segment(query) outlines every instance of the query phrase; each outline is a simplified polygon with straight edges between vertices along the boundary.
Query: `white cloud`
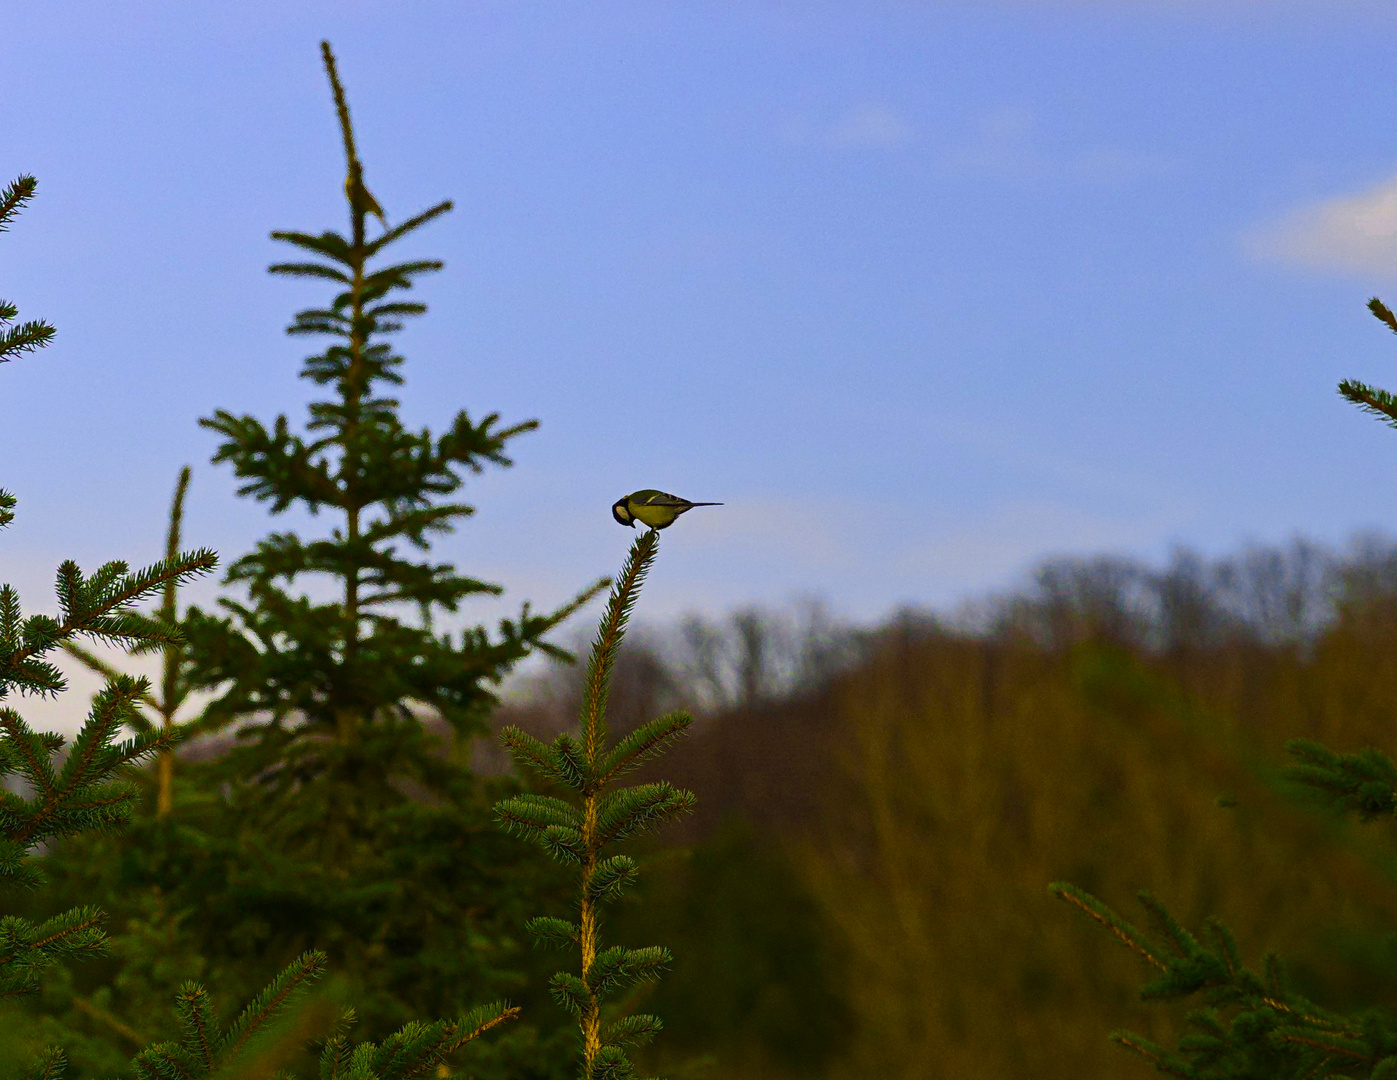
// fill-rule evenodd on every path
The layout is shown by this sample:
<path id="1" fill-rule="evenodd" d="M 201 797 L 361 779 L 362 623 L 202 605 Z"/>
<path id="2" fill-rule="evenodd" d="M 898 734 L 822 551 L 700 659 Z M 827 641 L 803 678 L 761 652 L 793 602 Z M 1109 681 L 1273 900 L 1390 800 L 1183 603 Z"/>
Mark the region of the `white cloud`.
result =
<path id="1" fill-rule="evenodd" d="M 1328 199 L 1299 208 L 1279 220 L 1254 230 L 1243 238 L 1245 245 L 1254 255 L 1324 269 L 1351 272 L 1386 274 L 1397 274 L 1397 175 L 1362 192 Z"/>
<path id="2" fill-rule="evenodd" d="M 1030 182 L 1059 182 L 1113 185 L 1171 170 L 1175 164 L 1157 154 L 1106 144 L 1064 146 L 1055 141 L 1031 108 L 1013 104 L 984 111 L 971 119 L 962 136 L 931 148 L 930 161 L 943 176 Z M 782 137 L 790 143 L 836 150 L 887 150 L 926 143 L 925 135 L 903 116 L 884 105 L 870 104 L 848 109 L 834 120 L 791 119 L 783 126 Z"/>

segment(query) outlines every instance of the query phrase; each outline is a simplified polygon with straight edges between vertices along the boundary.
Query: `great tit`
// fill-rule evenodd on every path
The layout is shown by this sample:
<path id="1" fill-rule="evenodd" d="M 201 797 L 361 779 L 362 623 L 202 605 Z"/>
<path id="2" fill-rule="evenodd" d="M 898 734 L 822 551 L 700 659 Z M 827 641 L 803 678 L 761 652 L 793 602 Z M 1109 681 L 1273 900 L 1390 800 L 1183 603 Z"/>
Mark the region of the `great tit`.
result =
<path id="1" fill-rule="evenodd" d="M 634 527 L 637 521 L 655 530 L 664 529 L 670 525 L 681 515 L 696 506 L 724 505 L 711 502 L 692 502 L 676 496 L 653 489 L 642 489 L 620 499 L 612 506 L 613 516 L 619 524 Z"/>

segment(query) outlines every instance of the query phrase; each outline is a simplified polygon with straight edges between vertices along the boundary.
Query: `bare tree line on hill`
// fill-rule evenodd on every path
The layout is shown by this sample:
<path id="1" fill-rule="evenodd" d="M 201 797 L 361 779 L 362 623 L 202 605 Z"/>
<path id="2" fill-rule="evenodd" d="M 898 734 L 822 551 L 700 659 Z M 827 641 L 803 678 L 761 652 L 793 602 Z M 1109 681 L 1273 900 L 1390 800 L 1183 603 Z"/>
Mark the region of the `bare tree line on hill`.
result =
<path id="1" fill-rule="evenodd" d="M 1176 547 L 1163 567 L 1121 556 L 1057 557 L 1040 562 L 1025 586 L 967 604 L 949 616 L 908 605 L 874 627 L 858 626 L 837 617 L 818 599 L 806 599 L 785 609 L 745 607 L 719 618 L 694 614 L 668 626 L 648 625 L 636 629 L 616 672 L 613 693 L 621 724 L 681 706 L 707 716 L 800 697 L 867 658 L 888 636 L 938 634 L 986 639 L 1024 638 L 1053 652 L 1089 638 L 1102 638 L 1155 654 L 1212 649 L 1233 642 L 1269 647 L 1309 647 L 1342 607 L 1397 594 L 1397 539 L 1378 533 L 1357 535 L 1343 551 L 1298 536 L 1286 544 L 1248 546 L 1239 553 L 1211 560 L 1186 547 Z M 571 722 L 579 675 L 576 667 L 552 666 L 520 688 L 504 711 L 559 730 Z"/>

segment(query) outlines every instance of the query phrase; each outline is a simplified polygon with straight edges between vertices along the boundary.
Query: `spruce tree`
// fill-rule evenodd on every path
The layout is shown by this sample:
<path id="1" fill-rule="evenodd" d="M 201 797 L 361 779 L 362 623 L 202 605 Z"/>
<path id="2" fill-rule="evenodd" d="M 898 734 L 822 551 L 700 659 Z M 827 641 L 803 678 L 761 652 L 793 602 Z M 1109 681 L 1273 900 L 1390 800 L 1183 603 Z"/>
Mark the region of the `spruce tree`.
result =
<path id="1" fill-rule="evenodd" d="M 443 434 L 406 428 L 390 390 L 403 380 L 403 359 L 391 346 L 394 333 L 426 307 L 404 296 L 416 280 L 441 268 L 437 260 L 392 260 L 388 249 L 451 208 L 444 202 L 387 227 L 379 201 L 369 193 L 333 54 L 322 48 L 345 154 L 347 230 L 273 233 L 308 258 L 271 267 L 273 274 L 333 284 L 325 304 L 297 314 L 289 333 L 328 339 L 304 364 L 300 375 L 321 390 L 303 425 L 218 411 L 204 423 L 221 437 L 215 460 L 231 465 L 246 494 L 277 514 L 297 507 L 331 523 L 327 535 L 275 532 L 232 566 L 220 609 L 168 613 L 186 636 L 167 703 L 194 688 L 214 695 L 194 720 L 199 730 L 229 729 L 211 761 L 184 760 L 170 814 L 137 821 L 133 844 L 88 839 L 58 845 L 50 859 L 60 896 L 103 895 L 124 920 L 117 993 L 101 998 L 110 1022 L 96 1023 L 79 1002 L 102 988 L 78 983 L 61 1025 L 84 1036 L 85 1066 L 95 1072 L 115 1068 L 135 1040 L 179 1037 L 162 1018 L 182 976 L 153 954 L 178 957 L 226 1000 L 253 999 L 268 975 L 308 949 L 322 949 L 358 1005 L 362 1036 L 381 1042 L 416 1017 L 456 1015 L 481 1000 L 509 995 L 528 1007 L 533 962 L 516 939 L 520 913 L 544 904 L 560 883 L 552 867 L 497 833 L 489 808 L 516 780 L 471 775 L 468 739 L 484 729 L 496 685 L 517 661 L 535 651 L 566 657 L 546 639 L 549 631 L 606 585 L 599 582 L 553 613 L 523 612 L 496 628 L 450 629 L 468 600 L 500 590 L 430 557 L 432 543 L 473 511 L 457 498 L 464 480 L 490 466 L 508 466 L 511 440 L 536 426 L 457 414 Z M 477 1077 L 560 1076 L 567 1051 L 559 1032 L 518 1024 L 506 1037 L 479 1048 L 470 1068 Z M 453 738 L 449 755 L 426 722 L 438 719 Z"/>
<path id="2" fill-rule="evenodd" d="M 131 818 L 138 789 L 127 777 L 128 767 L 158 753 L 167 756 L 178 736 L 173 714 L 186 690 L 176 606 L 177 584 L 217 566 L 212 551 L 177 551 L 187 468 L 177 487 L 165 560 L 138 572 L 114 560 L 87 576 L 71 561 L 61 564 L 57 574 L 58 616 L 23 615 L 16 589 L 0 584 L 0 702 L 12 695 L 54 695 L 66 689 L 65 679 L 47 656 L 81 638 L 137 653 L 161 650 L 165 658 L 162 723 L 157 729 L 139 713 L 139 705 L 155 703 L 148 681 L 120 673 L 80 646 L 75 653 L 108 677 L 70 748 L 63 736 L 33 732 L 14 708 L 0 705 L 0 890 L 36 889 L 43 880 L 32 858 L 39 846 L 84 833 L 115 831 Z M 147 1046 L 131 1064 L 139 1080 L 289 1076 L 285 1068 L 303 1054 L 309 1037 L 322 1034 L 318 1076 L 345 1080 L 405 1080 L 450 1074 L 449 1062 L 461 1048 L 520 1011 L 500 1002 L 478 1008 L 453 1021 L 412 1021 L 377 1043 L 350 1041 L 354 1010 L 343 1009 L 332 1026 L 312 1010 L 290 1008 L 324 970 L 325 954 L 313 950 L 302 955 L 267 985 L 229 1025 L 220 1024 L 207 991 L 191 981 L 180 988 L 176 1008 L 182 1039 Z M 45 967 L 106 950 L 103 912 L 85 905 L 36 923 L 14 914 L 0 914 L 0 1000 L 34 992 Z M 55 331 L 41 320 L 14 325 L 15 305 L 0 301 L 0 361 L 47 344 Z M 35 191 L 35 180 L 24 176 L 0 193 L 0 232 Z M 62 1049 L 50 1047 L 27 1076 L 40 1080 L 60 1080 L 67 1064 Z M 16 498 L 0 490 L 0 529 L 12 523 Z M 134 606 L 157 595 L 163 600 L 156 618 L 143 614 Z M 8 1051 L 13 1029 L 0 1032 L 0 1051 Z M 126 742 L 116 741 L 127 726 L 138 733 Z"/>
<path id="3" fill-rule="evenodd" d="M 1192 1080 L 1306 1080 L 1327 1077 L 1397 1080 L 1397 1017 L 1375 1007 L 1348 1014 L 1319 1006 L 1293 989 L 1278 953 L 1266 951 L 1258 971 L 1245 965 L 1231 931 L 1216 918 L 1206 920 L 1202 940 L 1187 931 L 1150 891 L 1138 894 L 1153 934 L 1144 933 L 1097 898 L 1067 882 L 1053 882 L 1049 890 L 1104 927 L 1153 969 L 1154 977 L 1141 988 L 1141 1000 L 1167 1002 L 1197 997 L 1203 1006 L 1186 1014 L 1189 1029 L 1173 1051 L 1129 1031 L 1113 1031 L 1109 1038 L 1153 1063 L 1160 1073 Z M 1284 747 L 1297 762 L 1283 772 L 1286 779 L 1317 802 L 1343 812 L 1355 812 L 1363 822 L 1397 817 L 1397 767 L 1388 755 L 1371 747 L 1355 753 L 1338 753 L 1310 740 L 1292 739 Z M 1342 397 L 1397 428 L 1397 395 L 1356 380 L 1343 380 L 1338 389 Z M 1397 334 L 1397 316 L 1375 297 L 1367 305 L 1375 316 Z"/>
<path id="4" fill-rule="evenodd" d="M 131 816 L 135 791 L 124 775 L 126 767 L 170 746 L 170 733 L 148 731 L 124 742 L 117 738 L 137 715 L 136 704 L 149 688 L 144 680 L 115 674 L 95 698 L 87 718 L 70 745 L 63 736 L 32 731 L 14 707 L 0 705 L 0 895 L 37 888 L 42 877 L 32 858 L 39 846 L 79 833 L 111 831 L 123 825 Z M 16 695 L 54 696 L 67 688 L 64 677 L 48 656 L 77 636 L 138 651 L 174 646 L 179 639 L 171 627 L 141 615 L 133 606 L 171 584 L 211 570 L 217 562 L 213 552 L 202 550 L 172 556 L 144 570 L 131 571 L 125 562 L 110 561 L 91 574 L 84 574 L 73 561 L 65 561 L 57 571 L 58 615 L 23 615 L 17 590 L 0 584 L 0 702 Z M 45 967 L 106 949 L 102 911 L 86 905 L 36 923 L 14 914 L 0 914 L 0 999 L 34 992 Z M 47 345 L 55 332 L 45 321 L 16 322 L 15 305 L 0 300 L 0 361 Z M 34 194 L 36 182 L 27 175 L 8 185 L 0 195 L 0 232 Z M 12 494 L 0 490 L 0 529 L 12 524 L 16 502 Z M 62 1052 L 52 1049 L 38 1068 L 41 1076 L 57 1076 L 62 1066 Z"/>
<path id="5" fill-rule="evenodd" d="M 494 698 L 490 688 L 518 661 L 536 651 L 563 656 L 544 636 L 600 590 L 599 583 L 553 612 L 538 614 L 525 604 L 517 619 L 503 619 L 493 635 L 482 625 L 453 633 L 436 627 L 472 597 L 498 594 L 502 589 L 427 558 L 432 542 L 475 511 L 454 500 L 467 475 L 510 464 L 508 444 L 538 425 L 534 420 L 505 425 L 494 412 L 476 421 L 462 409 L 442 435 L 405 427 L 390 388 L 403 382 L 402 361 L 390 339 L 427 306 L 403 297 L 418 279 L 443 268 L 437 259 L 385 259 L 389 249 L 452 209 L 446 200 L 389 226 L 383 210 L 368 189 L 333 52 L 321 43 L 345 152 L 348 232 L 273 232 L 305 258 L 271 266 L 273 274 L 328 283 L 335 292 L 327 304 L 298 312 L 289 334 L 329 339 L 325 349 L 306 358 L 300 376 L 329 393 L 311 404 L 304 431 L 282 414 L 270 423 L 220 410 L 201 422 L 222 438 L 213 460 L 231 465 L 244 495 L 266 504 L 274 515 L 296 506 L 334 520 L 329 535 L 307 540 L 294 531 L 275 532 L 230 567 L 228 584 L 246 589 L 246 599 L 224 598 L 221 618 L 192 613 L 189 629 L 202 682 L 219 693 L 205 713 L 211 723 L 236 724 L 245 749 L 234 766 L 240 778 L 254 777 L 261 817 L 326 858 L 340 860 L 364 836 L 374 812 L 400 803 L 403 780 L 430 788 L 440 780 L 439 757 L 421 723 L 424 714 L 442 719 L 460 743 L 479 732 Z M 333 596 L 313 600 L 303 589 L 311 579 L 332 584 Z"/>
<path id="6" fill-rule="evenodd" d="M 143 714 L 137 714 L 134 726 L 143 731 L 156 727 L 171 737 L 180 729 L 179 712 L 194 688 L 190 679 L 188 651 L 183 641 L 169 643 L 161 649 L 161 672 L 157 694 L 147 692 L 139 703 L 155 714 L 159 723 L 153 723 Z M 184 505 L 191 476 L 191 469 L 186 465 L 180 472 L 172 502 L 166 538 L 166 559 L 174 559 L 181 546 Z M 173 747 L 167 747 L 160 752 L 157 762 L 156 811 L 158 817 L 165 817 L 172 809 L 175 759 Z M 91 670 L 108 679 L 120 673 L 110 662 L 76 642 L 66 642 L 64 648 Z M 171 580 L 163 586 L 157 617 L 165 626 L 178 627 L 180 620 L 178 599 L 179 581 Z"/>
<path id="7" fill-rule="evenodd" d="M 671 960 L 668 950 L 658 946 L 635 948 L 602 945 L 603 908 L 619 899 L 638 879 L 638 864 L 629 854 L 603 854 L 622 841 L 657 827 L 694 807 L 695 796 L 663 780 L 616 788 L 615 781 L 680 738 L 692 722 L 688 713 L 674 712 L 648 721 L 613 743 L 608 738 L 607 703 L 610 680 L 632 610 L 658 550 L 659 533 L 651 529 L 636 539 L 614 584 L 590 654 L 577 733 L 564 732 L 548 745 L 517 728 L 507 728 L 500 737 L 514 758 L 550 786 L 571 794 L 570 800 L 532 791 L 500 801 L 496 810 L 505 828 L 538 844 L 556 860 L 579 870 L 576 921 L 553 916 L 536 916 L 526 925 L 539 944 L 578 951 L 578 973 L 557 972 L 550 983 L 555 1001 L 578 1021 L 583 1080 L 631 1080 L 639 1075 L 625 1047 L 650 1041 L 662 1027 L 658 1016 L 626 1012 L 624 1001 L 608 1008 L 607 1003 L 642 980 L 654 978 Z"/>

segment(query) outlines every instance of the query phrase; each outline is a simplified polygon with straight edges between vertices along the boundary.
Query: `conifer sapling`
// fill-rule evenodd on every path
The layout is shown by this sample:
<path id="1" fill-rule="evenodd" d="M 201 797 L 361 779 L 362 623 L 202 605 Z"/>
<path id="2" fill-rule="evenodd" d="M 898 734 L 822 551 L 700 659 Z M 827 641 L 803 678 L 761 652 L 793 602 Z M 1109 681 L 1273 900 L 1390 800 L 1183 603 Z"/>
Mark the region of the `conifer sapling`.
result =
<path id="1" fill-rule="evenodd" d="M 1264 954 L 1260 973 L 1244 966 L 1232 933 L 1216 919 L 1207 919 L 1203 942 L 1189 933 L 1149 891 L 1138 894 L 1154 935 L 1148 935 L 1120 917 L 1105 903 L 1067 882 L 1053 882 L 1049 890 L 1101 925 L 1154 970 L 1155 976 L 1139 991 L 1142 1000 L 1173 1001 L 1200 995 L 1204 1006 L 1187 1014 L 1188 1031 L 1172 1051 L 1130 1031 L 1113 1031 L 1109 1038 L 1152 1062 L 1160 1073 L 1192 1080 L 1306 1080 L 1323 1077 L 1397 1080 L 1397 1017 L 1373 1007 L 1350 1015 L 1325 1008 L 1297 993 L 1288 983 L 1280 957 L 1271 950 Z M 1363 822 L 1397 816 L 1397 770 L 1389 756 L 1371 748 L 1348 754 L 1337 753 L 1307 739 L 1288 740 L 1285 748 L 1299 763 L 1285 770 L 1285 777 L 1334 809 L 1357 812 Z M 1397 428 L 1397 395 L 1354 379 L 1339 383 L 1340 395 Z M 1367 306 L 1375 316 L 1397 334 L 1397 316 L 1375 297 Z"/>
<path id="2" fill-rule="evenodd" d="M 665 947 L 628 948 L 602 945 L 603 909 L 638 880 L 636 860 L 625 854 L 603 855 L 606 849 L 692 809 L 696 796 L 662 781 L 616 788 L 614 781 L 679 738 L 691 724 L 691 716 L 678 711 L 647 722 L 613 744 L 607 734 L 607 701 L 610 676 L 643 582 L 657 554 L 659 535 L 653 528 L 635 540 L 613 589 L 590 653 L 578 732 L 561 734 L 549 745 L 516 728 L 507 728 L 500 737 L 516 761 L 550 785 L 571 792 L 571 800 L 530 792 L 500 801 L 495 809 L 505 828 L 540 845 L 556 860 L 579 867 L 577 921 L 548 916 L 531 919 L 527 927 L 540 944 L 577 950 L 580 960 L 579 973 L 559 972 L 550 980 L 554 999 L 578 1019 L 584 1080 L 630 1080 L 638 1075 L 624 1047 L 651 1040 L 661 1028 L 659 1017 L 604 1009 L 606 1002 L 642 979 L 654 978 L 671 959 Z"/>
<path id="3" fill-rule="evenodd" d="M 418 279 L 443 268 L 437 259 L 383 260 L 388 249 L 452 209 L 446 200 L 371 235 L 370 217 L 384 218 L 366 185 L 343 87 L 328 43 L 321 44 L 345 153 L 349 232 L 273 232 L 310 259 L 272 265 L 272 274 L 329 283 L 335 291 L 328 305 L 300 311 L 287 332 L 328 339 L 327 348 L 306 358 L 300 375 L 329 394 L 311 404 L 304 434 L 281 415 L 271 424 L 222 410 L 201 422 L 222 438 L 214 460 L 229 463 L 242 484 L 239 493 L 267 503 L 274 515 L 295 506 L 334 519 L 330 535 L 310 540 L 290 531 L 272 533 L 230 568 L 228 582 L 246 587 L 247 600 L 223 598 L 221 619 L 192 610 L 188 623 L 204 685 L 218 692 L 205 714 L 210 723 L 237 724 L 251 755 L 238 774 L 257 778 L 258 794 L 251 800 L 284 835 L 300 835 L 329 864 L 367 835 L 376 811 L 402 802 L 401 780 L 431 789 L 438 756 L 421 724 L 423 714 L 442 718 L 460 740 L 481 732 L 493 698 L 490 688 L 514 664 L 536 650 L 562 655 L 544 636 L 605 586 L 599 582 L 553 612 L 535 613 L 526 603 L 517 619 L 502 619 L 494 635 L 481 626 L 443 633 L 434 624 L 474 596 L 499 594 L 500 587 L 457 572 L 456 566 L 415 557 L 475 510 L 448 499 L 486 465 L 509 466 L 508 443 L 537 426 L 534 420 L 504 426 L 494 412 L 477 421 L 461 410 L 442 435 L 406 427 L 388 390 L 404 381 L 390 338 L 427 306 L 401 297 Z M 303 592 L 305 581 L 331 582 L 332 594 Z"/>

